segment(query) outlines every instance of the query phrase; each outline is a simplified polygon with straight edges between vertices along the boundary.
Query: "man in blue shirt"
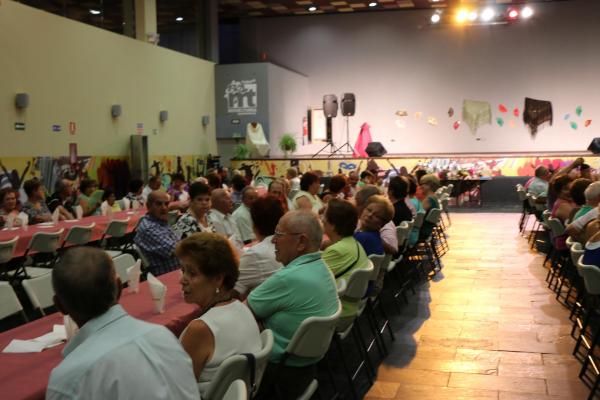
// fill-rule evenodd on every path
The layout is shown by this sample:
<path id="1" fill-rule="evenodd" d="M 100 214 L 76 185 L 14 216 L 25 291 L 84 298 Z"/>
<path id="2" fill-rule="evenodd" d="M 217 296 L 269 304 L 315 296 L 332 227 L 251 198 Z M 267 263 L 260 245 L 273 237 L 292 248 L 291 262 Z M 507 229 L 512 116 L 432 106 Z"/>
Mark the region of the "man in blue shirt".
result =
<path id="1" fill-rule="evenodd" d="M 177 238 L 174 232 L 168 224 L 169 200 L 169 195 L 161 191 L 153 191 L 148 197 L 147 202 L 148 214 L 141 219 L 136 230 L 134 241 L 137 246 L 143 254 L 150 264 L 149 269 L 155 276 L 167 273 L 176 269 L 179 267 L 179 261 L 174 254 Z"/>
<path id="2" fill-rule="evenodd" d="M 47 400 L 72 399 L 142 399 L 146 400 L 181 399 L 199 399 L 199 393 L 190 358 L 173 334 L 164 327 L 134 319 L 118 304 L 121 286 L 110 257 L 100 249 L 89 247 L 79 247 L 67 251 L 52 271 L 52 282 L 55 293 L 54 300 L 57 307 L 62 313 L 71 317 L 80 328 L 63 349 L 64 360 L 52 371 L 46 394 Z"/>

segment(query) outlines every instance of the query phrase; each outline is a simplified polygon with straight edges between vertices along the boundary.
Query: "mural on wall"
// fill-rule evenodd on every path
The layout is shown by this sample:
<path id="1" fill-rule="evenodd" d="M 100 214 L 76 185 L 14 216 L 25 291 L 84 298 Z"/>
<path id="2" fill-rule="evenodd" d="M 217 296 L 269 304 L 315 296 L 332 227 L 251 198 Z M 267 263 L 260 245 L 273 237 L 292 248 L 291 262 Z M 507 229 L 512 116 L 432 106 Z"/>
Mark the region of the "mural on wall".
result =
<path id="1" fill-rule="evenodd" d="M 509 157 L 483 158 L 466 157 L 462 158 L 387 158 L 375 159 L 381 170 L 398 169 L 406 168 L 409 172 L 418 168 L 423 168 L 431 172 L 452 171 L 458 172 L 475 177 L 510 176 L 533 176 L 536 166 L 544 165 L 554 170 L 558 169 L 573 162 L 578 157 L 563 157 L 559 158 L 541 157 Z M 341 172 L 345 174 L 353 170 L 365 170 L 368 161 L 364 159 L 305 159 L 303 160 L 232 160 L 232 168 L 242 170 L 246 176 L 251 176 L 255 179 L 261 176 L 277 177 L 285 176 L 287 168 L 291 166 L 292 161 L 297 162 L 298 168 L 301 172 L 312 170 L 320 170 L 325 175 L 333 175 Z M 596 169 L 600 169 L 600 157 L 591 156 L 585 158 L 587 164 Z"/>

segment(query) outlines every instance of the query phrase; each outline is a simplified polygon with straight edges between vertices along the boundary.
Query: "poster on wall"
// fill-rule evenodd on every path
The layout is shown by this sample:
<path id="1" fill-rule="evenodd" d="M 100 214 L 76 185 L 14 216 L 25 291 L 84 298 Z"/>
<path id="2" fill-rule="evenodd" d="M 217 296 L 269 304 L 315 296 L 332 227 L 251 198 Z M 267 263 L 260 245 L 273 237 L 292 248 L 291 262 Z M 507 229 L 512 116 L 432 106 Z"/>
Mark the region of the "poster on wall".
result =
<path id="1" fill-rule="evenodd" d="M 312 108 L 310 111 L 311 115 L 310 120 L 310 137 L 311 141 L 326 141 L 327 139 L 326 118 L 322 108 Z"/>
<path id="2" fill-rule="evenodd" d="M 258 96 L 257 79 L 252 79 L 250 80 L 233 80 L 225 87 L 224 97 L 227 102 L 227 109 L 228 113 L 232 113 L 240 115 L 255 115 L 257 112 Z"/>

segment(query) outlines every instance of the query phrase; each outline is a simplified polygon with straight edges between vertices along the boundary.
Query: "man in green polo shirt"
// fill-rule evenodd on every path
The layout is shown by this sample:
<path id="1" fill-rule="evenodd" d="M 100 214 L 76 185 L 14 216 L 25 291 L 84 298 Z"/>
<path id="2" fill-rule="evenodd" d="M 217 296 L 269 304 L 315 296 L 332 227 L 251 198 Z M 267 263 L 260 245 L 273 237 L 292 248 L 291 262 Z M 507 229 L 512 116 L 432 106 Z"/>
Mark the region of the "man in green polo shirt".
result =
<path id="1" fill-rule="evenodd" d="M 336 286 L 333 276 L 323 261 L 319 251 L 323 234 L 322 226 L 316 214 L 310 211 L 292 211 L 283 216 L 276 228 L 273 239 L 277 260 L 286 266 L 278 271 L 250 293 L 247 303 L 257 319 L 263 321 L 265 328 L 272 329 L 274 336 L 274 344 L 269 364 L 265 372 L 257 398 L 264 399 L 276 398 L 275 392 L 277 384 L 281 397 L 287 399 L 296 398 L 302 394 L 315 375 L 315 365 L 319 359 L 291 357 L 286 360 L 285 367 L 279 367 L 279 362 L 287 346 L 300 324 L 307 318 L 314 316 L 330 316 L 338 310 L 338 300 Z"/>

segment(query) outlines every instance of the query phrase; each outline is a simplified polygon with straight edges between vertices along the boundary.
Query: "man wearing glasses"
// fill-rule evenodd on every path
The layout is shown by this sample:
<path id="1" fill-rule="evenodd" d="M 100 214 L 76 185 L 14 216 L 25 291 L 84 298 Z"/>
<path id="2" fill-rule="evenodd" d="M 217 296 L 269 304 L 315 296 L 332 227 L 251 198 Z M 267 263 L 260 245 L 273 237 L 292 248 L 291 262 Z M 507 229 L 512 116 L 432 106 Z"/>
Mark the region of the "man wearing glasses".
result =
<path id="1" fill-rule="evenodd" d="M 314 316 L 328 316 L 334 314 L 338 308 L 336 285 L 333 276 L 321 258 L 320 248 L 323 235 L 322 226 L 316 214 L 310 211 L 292 211 L 284 215 L 277 226 L 272 240 L 275 246 L 276 260 L 286 266 L 275 273 L 250 293 L 247 303 L 257 319 L 261 320 L 266 328 L 271 329 L 274 335 L 274 344 L 268 365 L 257 398 L 262 399 L 275 398 L 274 391 L 278 389 L 282 398 L 298 398 L 304 391 L 315 375 L 315 366 L 318 359 L 289 357 L 284 368 L 278 365 L 287 346 L 300 324 L 307 318 Z"/>

